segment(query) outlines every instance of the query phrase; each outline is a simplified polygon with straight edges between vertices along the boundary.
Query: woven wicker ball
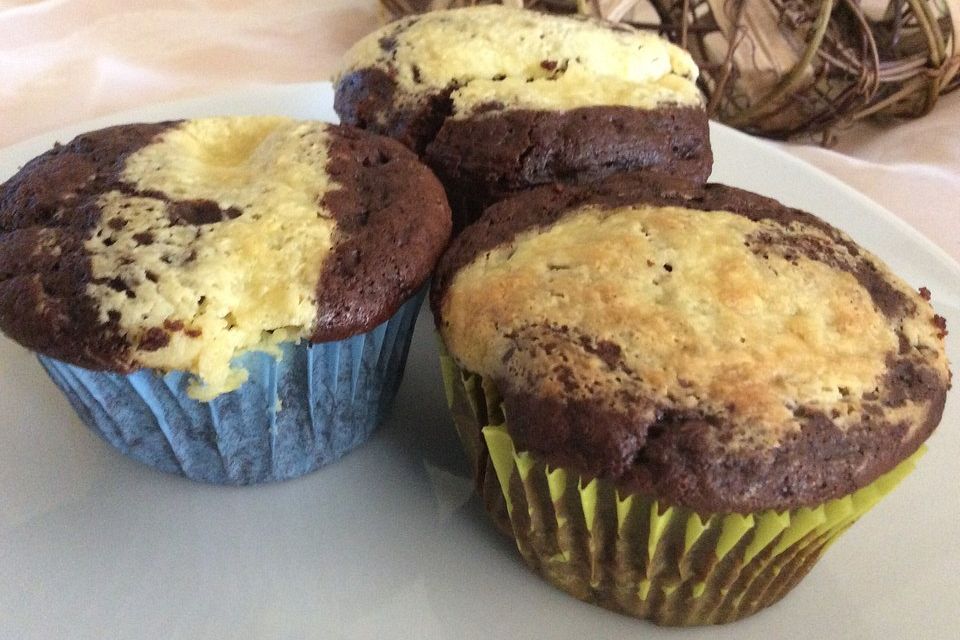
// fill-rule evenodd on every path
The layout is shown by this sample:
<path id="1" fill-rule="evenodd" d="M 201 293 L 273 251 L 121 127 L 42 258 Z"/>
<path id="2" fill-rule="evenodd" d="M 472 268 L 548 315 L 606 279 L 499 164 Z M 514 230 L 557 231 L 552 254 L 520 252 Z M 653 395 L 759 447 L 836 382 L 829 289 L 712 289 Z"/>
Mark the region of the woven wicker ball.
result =
<path id="1" fill-rule="evenodd" d="M 711 117 L 752 133 L 777 138 L 820 135 L 826 143 L 844 126 L 863 118 L 919 117 L 931 111 L 939 96 L 960 86 L 960 0 L 380 0 L 388 19 L 442 8 L 498 3 L 558 13 L 583 13 L 658 31 L 691 52 L 701 69 L 700 84 L 706 96 Z"/>

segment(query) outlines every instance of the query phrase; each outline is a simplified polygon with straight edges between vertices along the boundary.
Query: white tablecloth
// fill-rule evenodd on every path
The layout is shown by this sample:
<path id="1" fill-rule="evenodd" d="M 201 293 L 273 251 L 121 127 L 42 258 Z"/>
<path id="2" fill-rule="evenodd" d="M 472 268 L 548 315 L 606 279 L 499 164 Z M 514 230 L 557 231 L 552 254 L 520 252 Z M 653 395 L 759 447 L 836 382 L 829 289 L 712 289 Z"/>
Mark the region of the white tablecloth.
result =
<path id="1" fill-rule="evenodd" d="M 344 49 L 379 23 L 376 0 L 98 0 L 42 0 L 38 1 L 0 0 L 0 147 L 50 130 L 123 109 L 245 86 L 322 80 L 331 76 Z M 787 145 L 788 151 L 840 178 L 896 213 L 960 261 L 960 94 L 947 96 L 928 117 L 892 126 L 860 126 L 844 134 L 833 151 L 806 145 Z"/>

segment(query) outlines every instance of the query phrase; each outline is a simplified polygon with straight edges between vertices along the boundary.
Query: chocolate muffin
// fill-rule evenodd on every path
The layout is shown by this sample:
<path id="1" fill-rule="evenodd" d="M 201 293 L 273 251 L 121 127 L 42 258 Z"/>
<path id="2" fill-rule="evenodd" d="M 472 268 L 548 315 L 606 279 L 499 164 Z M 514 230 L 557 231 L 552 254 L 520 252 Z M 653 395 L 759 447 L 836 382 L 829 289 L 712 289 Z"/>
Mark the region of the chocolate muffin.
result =
<path id="1" fill-rule="evenodd" d="M 436 274 L 431 302 L 444 345 L 448 395 L 489 511 L 501 527 L 512 533 L 525 560 L 550 581 L 582 599 L 663 624 L 703 624 L 735 620 L 777 601 L 807 572 L 828 544 L 908 472 L 920 447 L 940 421 L 950 378 L 944 347 L 945 321 L 932 311 L 927 290 L 914 291 L 847 236 L 816 217 L 764 197 L 718 184 L 699 186 L 624 173 L 592 186 L 540 188 L 494 206 L 452 243 Z"/>
<path id="2" fill-rule="evenodd" d="M 117 126 L 85 134 L 40 155 L 0 187 L 0 330 L 36 353 L 87 423 L 122 450 L 161 469 L 215 482 L 247 483 L 296 476 L 333 459 L 364 439 L 381 418 L 397 387 L 422 289 L 450 234 L 450 213 L 440 184 L 415 155 L 395 141 L 350 128 L 272 117 L 226 117 Z"/>
<path id="3" fill-rule="evenodd" d="M 401 19 L 360 40 L 348 53 L 336 84 L 335 107 L 343 122 L 394 137 L 418 152 L 446 186 L 453 207 L 456 227 L 466 226 L 489 204 L 517 190 L 558 181 L 570 183 L 587 182 L 624 170 L 642 170 L 704 182 L 712 168 L 707 118 L 696 82 L 699 72 L 688 53 L 653 34 L 584 17 L 548 15 L 495 5 L 426 13 Z"/>

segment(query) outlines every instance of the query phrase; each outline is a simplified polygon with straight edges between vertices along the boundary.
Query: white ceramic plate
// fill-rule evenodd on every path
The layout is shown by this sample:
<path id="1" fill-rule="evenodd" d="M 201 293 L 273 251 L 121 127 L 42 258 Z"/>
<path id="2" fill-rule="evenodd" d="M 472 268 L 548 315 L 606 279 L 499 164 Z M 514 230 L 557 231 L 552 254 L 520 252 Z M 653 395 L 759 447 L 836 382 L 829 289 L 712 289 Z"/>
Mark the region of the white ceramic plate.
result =
<path id="1" fill-rule="evenodd" d="M 302 479 L 276 485 L 241 489 L 206 486 L 155 472 L 121 456 L 86 429 L 31 355 L 6 339 L 0 339 L 0 639 L 355 638 L 708 638 L 712 639 L 957 638 L 960 607 L 960 489 L 955 464 L 960 457 L 960 403 L 952 392 L 943 422 L 917 472 L 836 544 L 807 579 L 781 603 L 741 623 L 715 628 L 687 630 L 662 629 L 579 602 L 553 589 L 525 569 L 512 545 L 493 529 L 472 493 L 464 461 L 444 404 L 430 317 L 424 313 L 417 330 L 404 383 L 391 418 L 370 443 L 338 463 Z M 715 179 L 761 192 L 823 216 L 878 254 L 915 286 L 929 286 L 939 311 L 956 331 L 960 328 L 960 267 L 910 227 L 851 189 L 769 145 L 718 125 L 712 129 L 716 158 Z M 0 181 L 50 145 L 81 132 L 114 123 L 219 114 L 278 113 L 304 118 L 335 119 L 329 83 L 257 89 L 128 112 L 45 135 L 0 152 Z M 952 362 L 960 364 L 960 342 L 949 344 Z"/>

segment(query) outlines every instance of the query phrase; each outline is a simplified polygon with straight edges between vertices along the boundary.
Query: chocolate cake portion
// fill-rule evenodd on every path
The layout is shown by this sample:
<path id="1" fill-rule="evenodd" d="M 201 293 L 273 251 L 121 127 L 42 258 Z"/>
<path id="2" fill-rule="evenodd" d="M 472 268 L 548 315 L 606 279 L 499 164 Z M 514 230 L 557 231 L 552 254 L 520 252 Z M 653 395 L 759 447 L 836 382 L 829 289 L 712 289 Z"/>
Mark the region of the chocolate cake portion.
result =
<path id="1" fill-rule="evenodd" d="M 126 373 L 142 367 L 191 371 L 214 390 L 225 391 L 243 381 L 229 366 L 234 357 L 250 350 L 270 350 L 284 340 L 331 341 L 369 331 L 388 318 L 425 283 L 449 238 L 451 217 L 442 186 L 413 153 L 395 141 L 358 130 L 321 123 L 260 116 L 215 118 L 117 126 L 84 134 L 37 157 L 0 187 L 0 327 L 10 338 L 39 353 L 91 369 Z"/>
<path id="2" fill-rule="evenodd" d="M 474 220 L 491 204 L 532 186 L 556 183 L 581 184 L 593 182 L 620 172 L 645 170 L 656 176 L 682 176 L 693 182 L 705 182 L 709 176 L 712 162 L 707 119 L 701 109 L 692 107 L 669 107 L 647 110 L 619 106 L 580 107 L 564 112 L 516 110 L 492 110 L 478 117 L 446 121 L 425 151 L 425 160 L 446 186 L 461 228 Z"/>
<path id="3" fill-rule="evenodd" d="M 35 158 L 0 187 L 0 327 L 6 335 L 31 350 L 89 368 L 126 372 L 132 368 L 130 353 L 133 346 L 120 329 L 115 315 L 101 320 L 96 300 L 87 295 L 87 286 L 95 281 L 84 243 L 102 223 L 97 197 L 110 190 L 129 191 L 129 186 L 118 177 L 126 157 L 145 146 L 177 122 L 112 127 L 82 135 Z M 147 348 L 167 335 L 162 328 L 150 327 L 143 337 Z M 123 282 L 107 282 L 122 291 Z"/>
<path id="4" fill-rule="evenodd" d="M 440 88 L 406 104 L 402 90 L 390 73 L 380 68 L 370 67 L 344 74 L 337 80 L 334 107 L 342 123 L 390 137 L 399 141 L 422 156 L 430 142 L 436 137 L 444 122 L 452 114 L 451 88 Z"/>
<path id="5" fill-rule="evenodd" d="M 704 513 L 752 512 L 817 505 L 864 487 L 914 452 L 940 422 L 950 378 L 944 347 L 945 323 L 929 305 L 929 291 L 915 291 L 846 235 L 812 215 L 749 192 L 717 184 L 698 185 L 632 173 L 611 177 L 594 186 L 544 186 L 495 205 L 453 242 L 437 269 L 431 303 L 445 345 L 461 367 L 491 380 L 502 397 L 507 426 L 517 446 L 550 464 L 614 482 L 621 491 L 648 495 Z"/>
<path id="6" fill-rule="evenodd" d="M 340 187 L 326 194 L 321 204 L 337 222 L 332 252 L 326 260 L 318 285 L 318 309 L 311 340 L 319 342 L 341 339 L 373 328 L 385 321 L 426 282 L 450 235 L 451 215 L 442 186 L 408 149 L 396 141 L 347 127 L 331 129 L 327 173 Z"/>
<path id="7" fill-rule="evenodd" d="M 458 229 L 475 220 L 487 205 L 520 190 L 553 182 L 583 183 L 629 169 L 705 182 L 713 168 L 707 118 L 696 82 L 698 71 L 687 53 L 650 33 L 579 17 L 547 15 L 495 5 L 435 12 L 399 20 L 364 38 L 347 54 L 345 68 L 336 81 L 335 108 L 343 122 L 393 137 L 416 151 L 443 181 L 452 204 Z"/>

